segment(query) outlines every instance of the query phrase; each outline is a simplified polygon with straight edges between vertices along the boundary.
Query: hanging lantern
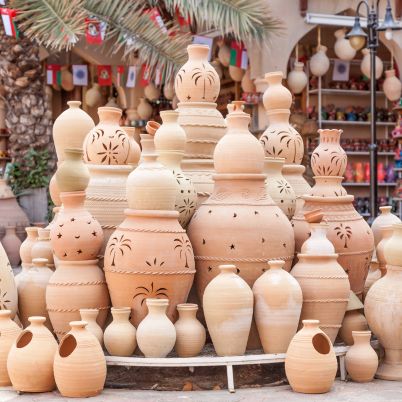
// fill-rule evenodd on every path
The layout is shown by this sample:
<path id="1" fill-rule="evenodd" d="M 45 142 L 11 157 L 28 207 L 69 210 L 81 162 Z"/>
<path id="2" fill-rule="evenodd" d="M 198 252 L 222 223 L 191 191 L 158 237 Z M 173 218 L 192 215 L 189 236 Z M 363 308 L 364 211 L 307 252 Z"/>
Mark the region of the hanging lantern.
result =
<path id="1" fill-rule="evenodd" d="M 311 57 L 310 64 L 310 70 L 314 76 L 320 77 L 326 74 L 329 69 L 330 65 L 330 62 L 328 56 L 326 55 L 327 49 L 327 47 L 323 45 L 319 45 L 315 54 Z"/>
<path id="2" fill-rule="evenodd" d="M 400 80 L 395 76 L 395 70 L 391 69 L 386 71 L 385 72 L 386 79 L 384 81 L 383 86 L 383 90 L 388 100 L 393 102 L 399 100 L 401 96 L 402 88 L 402 84 Z"/>
<path id="3" fill-rule="evenodd" d="M 361 70 L 364 75 L 368 78 L 372 77 L 371 76 L 370 57 L 370 53 L 369 49 L 366 48 L 362 50 L 363 58 L 361 64 Z M 383 72 L 383 63 L 381 59 L 377 56 L 376 57 L 376 68 L 375 75 L 376 79 L 380 78 Z"/>
<path id="4" fill-rule="evenodd" d="M 302 92 L 306 86 L 308 81 L 308 78 L 306 74 L 303 69 L 304 65 L 304 63 L 296 61 L 294 64 L 294 68 L 288 75 L 287 81 L 289 89 L 295 94 L 298 94 Z"/>
<path id="5" fill-rule="evenodd" d="M 144 89 L 144 94 L 146 98 L 150 101 L 155 101 L 158 99 L 159 99 L 161 93 L 160 88 L 156 87 L 156 85 L 152 83 L 149 83 Z"/>
<path id="6" fill-rule="evenodd" d="M 338 29 L 334 34 L 336 38 L 336 43 L 335 41 L 334 49 L 336 56 L 340 59 L 344 61 L 348 61 L 352 60 L 355 56 L 356 55 L 356 51 L 351 45 L 348 39 L 345 38 L 346 30 L 344 29 Z"/>

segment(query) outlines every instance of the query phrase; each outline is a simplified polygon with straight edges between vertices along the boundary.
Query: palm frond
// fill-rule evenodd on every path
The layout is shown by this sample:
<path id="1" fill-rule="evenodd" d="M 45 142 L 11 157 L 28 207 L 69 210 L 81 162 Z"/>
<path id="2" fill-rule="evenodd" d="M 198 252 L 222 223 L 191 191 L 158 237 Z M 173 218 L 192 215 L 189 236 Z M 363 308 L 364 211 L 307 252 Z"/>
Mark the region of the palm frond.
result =
<path id="1" fill-rule="evenodd" d="M 85 25 L 84 21 L 86 14 L 82 6 L 84 0 L 71 0 L 67 1 L 61 0 L 12 0 L 11 7 L 19 11 L 17 20 L 22 31 L 30 38 L 35 38 L 39 44 L 58 50 L 65 49 L 70 49 L 78 39 L 78 36 L 84 33 Z"/>

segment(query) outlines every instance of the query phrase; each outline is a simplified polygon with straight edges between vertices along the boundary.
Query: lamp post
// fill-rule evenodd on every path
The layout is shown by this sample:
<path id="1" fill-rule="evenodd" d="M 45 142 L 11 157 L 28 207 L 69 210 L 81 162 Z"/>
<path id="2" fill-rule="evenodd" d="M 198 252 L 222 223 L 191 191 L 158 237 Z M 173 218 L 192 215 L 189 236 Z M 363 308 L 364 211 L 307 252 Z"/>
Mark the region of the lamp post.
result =
<path id="1" fill-rule="evenodd" d="M 371 113 L 370 124 L 371 132 L 369 149 L 370 155 L 370 208 L 371 220 L 377 216 L 378 206 L 377 160 L 377 144 L 376 121 L 376 78 L 375 74 L 376 66 L 376 55 L 379 44 L 378 39 L 378 31 L 385 31 L 386 39 L 392 40 L 392 31 L 397 30 L 402 30 L 401 26 L 396 24 L 393 18 L 390 0 L 387 0 L 385 15 L 383 23 L 379 25 L 378 15 L 379 13 L 379 0 L 374 5 L 375 1 L 369 6 L 366 0 L 359 1 L 356 11 L 356 15 L 354 25 L 351 30 L 346 36 L 349 40 L 352 47 L 357 50 L 362 49 L 367 39 L 367 47 L 370 51 L 370 109 Z M 363 29 L 360 23 L 359 10 L 363 3 L 367 10 L 367 20 L 368 36 Z"/>

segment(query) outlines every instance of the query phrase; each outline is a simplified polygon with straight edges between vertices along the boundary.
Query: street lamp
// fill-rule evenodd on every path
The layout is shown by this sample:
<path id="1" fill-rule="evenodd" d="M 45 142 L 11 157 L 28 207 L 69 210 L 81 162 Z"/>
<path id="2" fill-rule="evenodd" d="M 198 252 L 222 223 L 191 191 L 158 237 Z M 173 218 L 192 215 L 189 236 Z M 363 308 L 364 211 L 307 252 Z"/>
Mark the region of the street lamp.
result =
<path id="1" fill-rule="evenodd" d="M 370 153 L 370 206 L 371 220 L 377 216 L 378 207 L 377 166 L 377 146 L 376 123 L 376 81 L 375 72 L 376 68 L 375 64 L 377 49 L 379 45 L 378 38 L 378 31 L 385 31 L 386 39 L 392 40 L 392 31 L 397 30 L 401 30 L 402 26 L 396 24 L 393 18 L 390 0 L 387 0 L 385 15 L 383 23 L 379 25 L 378 17 L 379 11 L 379 0 L 377 0 L 376 6 L 374 6 L 374 0 L 370 8 L 366 0 L 361 0 L 357 7 L 355 21 L 351 31 L 346 36 L 349 40 L 352 47 L 357 50 L 362 49 L 367 39 L 367 47 L 370 51 L 370 106 L 371 116 L 370 120 L 371 134 L 369 149 Z M 363 29 L 360 23 L 359 10 L 363 3 L 367 10 L 367 20 L 368 36 Z"/>

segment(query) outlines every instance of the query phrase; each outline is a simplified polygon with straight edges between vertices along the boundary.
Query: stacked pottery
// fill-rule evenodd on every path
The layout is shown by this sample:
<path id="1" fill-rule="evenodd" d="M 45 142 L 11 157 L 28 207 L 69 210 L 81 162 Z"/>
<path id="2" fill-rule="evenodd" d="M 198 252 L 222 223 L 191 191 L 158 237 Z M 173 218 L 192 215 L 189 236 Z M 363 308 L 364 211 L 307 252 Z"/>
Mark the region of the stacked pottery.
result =
<path id="1" fill-rule="evenodd" d="M 291 273 L 299 283 L 303 294 L 303 305 L 301 315 L 301 320 L 310 319 L 320 320 L 320 328 L 323 330 L 333 343 L 341 326 L 349 298 L 350 288 L 348 278 L 343 268 L 337 261 L 338 255 L 336 254 L 333 246 L 326 236 L 329 225 L 324 223 L 310 223 L 310 229 L 311 237 L 306 240 L 301 249 L 301 253 L 297 254 L 298 262 L 292 269 Z"/>
<path id="2" fill-rule="evenodd" d="M 365 282 L 364 289 L 363 300 L 364 300 L 370 288 L 377 280 L 381 278 L 381 272 L 379 269 L 379 264 L 376 255 L 374 251 L 368 274 Z"/>
<path id="3" fill-rule="evenodd" d="M 54 263 L 53 250 L 50 241 L 50 229 L 39 228 L 37 232 L 38 236 L 37 240 L 32 247 L 31 252 L 32 259 L 42 258 L 47 260 L 47 265 L 50 269 L 54 270 L 55 266 Z M 38 315 L 40 314 L 35 314 Z"/>
<path id="4" fill-rule="evenodd" d="M 191 179 L 186 176 L 181 169 L 181 161 L 184 155 L 186 140 L 186 133 L 177 122 L 179 113 L 175 111 L 162 111 L 160 113 L 163 123 L 156 132 L 154 138 L 155 148 L 158 155 L 158 161 L 171 170 L 179 186 L 175 202 L 175 210 L 179 212 L 179 222 L 184 229 L 193 215 L 195 211 L 197 203 L 197 193 Z"/>
<path id="5" fill-rule="evenodd" d="M 20 251 L 21 241 L 16 234 L 16 226 L 6 226 L 5 231 L 5 235 L 1 241 L 2 244 L 6 252 L 12 267 L 18 267 L 20 260 L 19 249 Z"/>
<path id="6" fill-rule="evenodd" d="M 314 179 L 316 183 L 308 195 L 303 196 L 304 202 L 303 210 L 296 211 L 293 221 L 296 245 L 296 250 L 299 252 L 303 243 L 309 238 L 310 228 L 304 214 L 320 208 L 329 227 L 327 235 L 333 245 L 338 256 L 338 262 L 348 274 L 351 288 L 356 295 L 361 298 L 374 247 L 374 239 L 372 231 L 366 222 L 353 206 L 354 197 L 348 194 L 341 184 L 346 165 L 346 155 L 341 151 L 338 143 L 339 137 L 339 130 L 320 130 L 320 143 L 326 146 L 319 145 L 313 153 L 312 162 L 312 168 L 315 175 Z"/>
<path id="7" fill-rule="evenodd" d="M 31 266 L 32 262 L 32 256 L 31 252 L 32 248 L 35 244 L 38 238 L 38 227 L 26 227 L 25 230 L 27 234 L 27 236 L 25 240 L 21 243 L 20 250 L 20 256 L 22 268 L 28 268 Z"/>
<path id="8" fill-rule="evenodd" d="M 385 246 L 387 242 L 391 237 L 393 233 L 393 227 L 394 226 L 391 225 L 387 226 L 382 226 L 380 230 L 381 238 L 381 239 L 378 243 L 376 248 L 376 252 L 377 260 L 379 265 L 378 268 L 381 273 L 382 278 L 385 275 L 387 262 L 385 256 Z"/>
<path id="9" fill-rule="evenodd" d="M 193 280 L 195 271 L 193 249 L 185 231 L 178 222 L 179 213 L 174 208 L 178 188 L 178 184 L 172 172 L 157 161 L 157 153 L 148 153 L 153 143 L 152 136 L 142 134 L 143 161 L 130 175 L 127 181 L 127 196 L 129 208 L 125 212 L 126 218 L 111 235 L 105 251 L 104 267 L 108 286 L 114 307 L 128 306 L 132 308 L 131 322 L 137 327 L 147 313 L 145 299 L 150 298 L 169 298 L 168 316 L 172 319 L 176 316 L 176 305 L 186 302 Z"/>
<path id="10" fill-rule="evenodd" d="M 140 138 L 136 131 L 136 127 L 126 126 L 122 127 L 127 134 L 128 134 L 130 142 L 130 149 L 128 158 L 127 163 L 136 166 L 138 163 L 140 158 L 141 152 L 141 150 L 139 144 Z"/>
<path id="11" fill-rule="evenodd" d="M 0 309 L 5 309 L 11 311 L 11 318 L 14 319 L 18 309 L 18 293 L 15 279 L 14 278 L 14 274 L 6 253 L 2 245 L 0 243 Z"/>
<path id="12" fill-rule="evenodd" d="M 265 109 L 269 118 L 269 125 L 262 135 L 260 140 L 264 148 L 266 157 L 281 158 L 285 158 L 285 164 L 282 170 L 283 175 L 293 189 L 297 197 L 296 206 L 296 210 L 300 209 L 303 203 L 301 196 L 309 192 L 310 187 L 303 177 L 305 169 L 301 164 L 304 152 L 304 147 L 302 138 L 298 132 L 289 124 L 290 108 L 292 101 L 292 96 L 288 89 L 282 85 L 283 76 L 282 72 L 273 72 L 265 74 L 265 78 L 268 83 L 268 87 L 264 94 L 263 99 Z"/>
<path id="13" fill-rule="evenodd" d="M 178 109 L 179 115 L 178 122 L 185 132 L 187 138 L 184 158 L 182 166 L 185 173 L 193 182 L 198 194 L 199 204 L 211 194 L 213 186 L 212 178 L 213 166 L 212 156 L 216 145 L 219 140 L 226 132 L 226 125 L 222 115 L 217 109 L 216 101 L 220 90 L 220 79 L 215 69 L 208 61 L 209 47 L 205 45 L 193 44 L 187 47 L 189 59 L 178 72 L 175 79 L 175 91 L 179 100 Z"/>
<path id="14" fill-rule="evenodd" d="M 381 228 L 385 226 L 389 226 L 401 222 L 401 220 L 395 215 L 391 213 L 392 206 L 382 206 L 378 209 L 380 209 L 380 215 L 376 217 L 372 223 L 371 227 L 374 237 L 375 245 L 376 247 L 382 238 L 381 232 Z"/>
<path id="15" fill-rule="evenodd" d="M 98 340 L 101 346 L 103 347 L 103 331 L 102 329 L 97 322 L 97 318 L 99 314 L 99 310 L 97 309 L 80 309 L 80 312 L 81 320 L 87 322 L 87 328 Z"/>

